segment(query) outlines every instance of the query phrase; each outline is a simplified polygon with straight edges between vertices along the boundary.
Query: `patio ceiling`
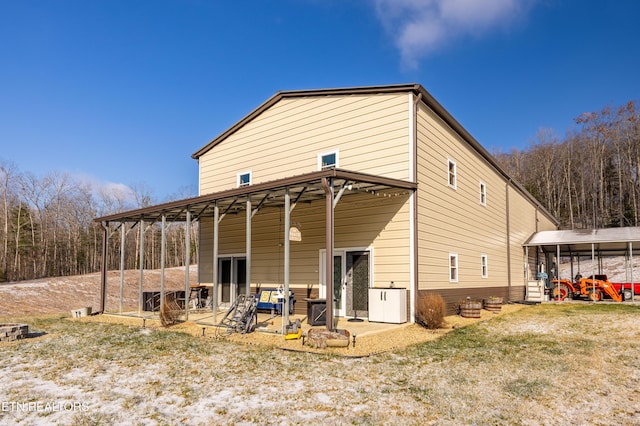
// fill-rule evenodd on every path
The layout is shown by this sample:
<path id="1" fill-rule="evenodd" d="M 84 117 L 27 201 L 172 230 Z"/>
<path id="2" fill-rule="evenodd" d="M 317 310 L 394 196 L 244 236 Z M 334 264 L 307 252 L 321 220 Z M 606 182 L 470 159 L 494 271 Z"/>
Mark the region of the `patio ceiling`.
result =
<path id="1" fill-rule="evenodd" d="M 366 192 L 379 196 L 390 196 L 414 191 L 418 185 L 412 182 L 338 169 L 330 169 L 232 189 L 115 214 L 96 218 L 95 222 L 110 223 L 137 222 L 141 220 L 154 222 L 163 219 L 175 222 L 186 221 L 187 211 L 189 211 L 192 219 L 213 216 L 214 205 L 218 206 L 221 212 L 232 214 L 245 209 L 243 201 L 250 197 L 255 208 L 266 207 L 280 207 L 284 205 L 284 193 L 288 187 L 293 203 L 325 200 L 325 194 L 322 184 L 322 179 L 327 178 L 333 181 L 335 192 L 345 196 Z"/>

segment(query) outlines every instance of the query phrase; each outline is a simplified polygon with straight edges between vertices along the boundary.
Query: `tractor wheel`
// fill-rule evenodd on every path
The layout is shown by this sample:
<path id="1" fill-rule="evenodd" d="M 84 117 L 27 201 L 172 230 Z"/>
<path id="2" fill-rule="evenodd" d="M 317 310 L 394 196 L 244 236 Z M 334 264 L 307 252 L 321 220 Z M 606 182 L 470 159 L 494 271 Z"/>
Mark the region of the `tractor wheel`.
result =
<path id="1" fill-rule="evenodd" d="M 629 290 L 624 290 L 623 295 L 623 300 L 628 301 L 626 300 L 631 300 L 633 298 L 632 295 L 630 288 Z"/>
<path id="2" fill-rule="evenodd" d="M 594 302 L 602 300 L 602 294 L 600 290 L 595 290 L 595 293 L 594 291 L 590 291 L 588 296 L 589 300 Z"/>
<path id="3" fill-rule="evenodd" d="M 570 289 L 564 284 L 559 284 L 561 285 L 552 287 L 551 292 L 553 301 L 554 300 L 560 300 L 560 301 L 572 299 L 572 295 Z"/>

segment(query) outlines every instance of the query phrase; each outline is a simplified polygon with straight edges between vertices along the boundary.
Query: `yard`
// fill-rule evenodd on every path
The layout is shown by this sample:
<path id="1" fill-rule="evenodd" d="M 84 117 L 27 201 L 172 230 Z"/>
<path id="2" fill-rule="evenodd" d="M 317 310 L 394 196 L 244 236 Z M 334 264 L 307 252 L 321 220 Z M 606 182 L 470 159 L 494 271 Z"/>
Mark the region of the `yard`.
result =
<path id="1" fill-rule="evenodd" d="M 241 344 L 189 335 L 178 331 L 70 320 L 57 316 L 1 318 L 1 322 L 28 322 L 32 337 L 20 341 L 0 344 L 0 423 L 7 424 L 323 424 L 640 424 L 640 310 L 638 306 L 606 304 L 550 304 L 531 307 L 457 329 L 438 339 L 404 349 L 360 358 L 348 358 L 335 355 L 293 352 L 266 346 Z"/>

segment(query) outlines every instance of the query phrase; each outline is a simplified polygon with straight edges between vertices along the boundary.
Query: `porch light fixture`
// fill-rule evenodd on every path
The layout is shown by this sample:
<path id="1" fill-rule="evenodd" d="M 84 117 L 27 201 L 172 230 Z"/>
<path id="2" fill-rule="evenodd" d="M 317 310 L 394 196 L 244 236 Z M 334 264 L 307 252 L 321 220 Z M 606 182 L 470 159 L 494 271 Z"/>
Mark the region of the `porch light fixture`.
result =
<path id="1" fill-rule="evenodd" d="M 298 242 L 302 241 L 301 229 L 301 225 L 300 224 L 296 222 L 290 226 L 289 233 L 289 237 L 290 241 L 293 241 Z"/>

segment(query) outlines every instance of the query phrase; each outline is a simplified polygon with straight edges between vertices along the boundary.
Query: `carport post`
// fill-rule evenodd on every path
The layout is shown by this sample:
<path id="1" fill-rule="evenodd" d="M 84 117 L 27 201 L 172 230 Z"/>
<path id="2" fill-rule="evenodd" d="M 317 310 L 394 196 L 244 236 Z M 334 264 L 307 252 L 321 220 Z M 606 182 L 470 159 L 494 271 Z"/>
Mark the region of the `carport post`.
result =
<path id="1" fill-rule="evenodd" d="M 592 285 L 593 299 L 595 299 L 595 274 L 596 276 L 595 269 L 595 247 L 594 243 L 591 243 L 592 253 Z"/>
<path id="2" fill-rule="evenodd" d="M 629 241 L 629 257 L 631 266 L 630 270 L 630 274 L 631 300 L 633 302 L 635 302 L 635 288 L 633 276 L 633 271 L 634 267 L 633 262 L 633 245 L 632 241 Z M 624 290 L 623 293 L 624 295 Z"/>
<path id="3" fill-rule="evenodd" d="M 144 258 L 145 246 L 144 242 L 145 230 L 145 226 L 144 219 L 140 219 L 140 226 L 139 261 L 139 300 L 138 315 L 141 316 L 143 307 L 143 289 L 144 267 Z"/>
<path id="4" fill-rule="evenodd" d="M 557 288 L 557 299 L 558 303 L 560 300 L 560 245 L 557 245 L 556 254 L 556 262 Z"/>
<path id="5" fill-rule="evenodd" d="M 165 302 L 165 269 L 166 247 L 166 216 L 167 215 L 163 214 L 161 224 L 161 258 L 160 291 L 160 307 L 162 307 Z"/>
<path id="6" fill-rule="evenodd" d="M 251 196 L 249 195 L 246 202 L 246 244 L 245 265 L 246 271 L 245 282 L 246 280 L 245 286 L 246 290 L 245 293 L 247 297 L 250 293 L 251 283 L 251 256 L 252 234 L 252 207 Z"/>
<path id="7" fill-rule="evenodd" d="M 107 274 L 108 250 L 107 252 L 109 234 L 108 230 L 109 222 L 102 222 L 103 232 L 103 243 L 101 279 L 101 305 L 100 310 L 103 314 L 106 306 L 107 286 Z"/>
<path id="8" fill-rule="evenodd" d="M 325 270 L 326 306 L 325 319 L 327 330 L 334 331 L 333 316 L 333 297 L 334 257 L 334 220 L 333 197 L 333 182 L 324 176 L 322 179 L 322 185 L 325 192 L 325 233 L 326 249 Z"/>
<path id="9" fill-rule="evenodd" d="M 212 308 L 213 320 L 215 324 L 217 320 L 218 282 L 218 255 L 219 221 L 219 207 L 216 202 L 214 206 L 214 224 L 213 247 L 213 271 L 212 284 L 213 288 L 212 295 Z"/>
<path id="10" fill-rule="evenodd" d="M 526 289 L 527 283 L 529 280 L 529 246 L 525 246 L 525 254 L 524 273 L 524 283 Z"/>
<path id="11" fill-rule="evenodd" d="M 125 252 L 124 248 L 125 244 L 125 238 L 126 236 L 124 223 L 121 223 L 121 233 L 120 256 L 120 283 L 119 306 L 119 313 L 122 313 L 123 307 L 123 298 L 124 276 L 124 272 Z"/>
<path id="12" fill-rule="evenodd" d="M 290 270 L 290 234 L 289 236 L 290 228 L 290 192 L 288 186 L 285 190 L 284 199 L 284 214 L 285 212 L 284 221 L 284 284 L 283 317 L 283 327 L 282 332 L 284 336 L 286 333 L 286 328 L 289 324 L 289 306 Z"/>
<path id="13" fill-rule="evenodd" d="M 185 234 L 185 299 L 185 320 L 188 320 L 189 314 L 190 283 L 189 281 L 190 275 L 190 248 L 191 244 L 190 241 L 191 219 L 190 211 L 187 209 L 186 213 Z"/>

